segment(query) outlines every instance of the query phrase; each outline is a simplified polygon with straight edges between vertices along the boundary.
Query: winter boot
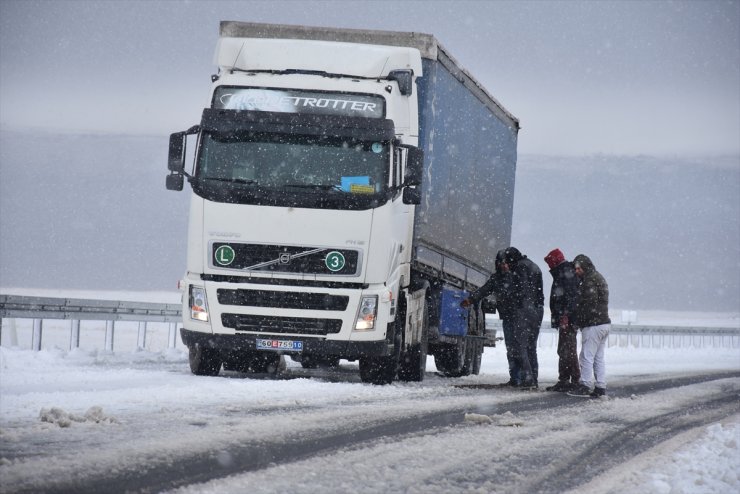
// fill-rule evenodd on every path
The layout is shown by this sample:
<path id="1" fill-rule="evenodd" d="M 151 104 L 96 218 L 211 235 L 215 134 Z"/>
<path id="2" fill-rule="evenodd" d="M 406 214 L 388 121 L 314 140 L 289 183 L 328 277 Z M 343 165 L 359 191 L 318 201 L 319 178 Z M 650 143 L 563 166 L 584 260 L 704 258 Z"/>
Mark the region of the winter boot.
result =
<path id="1" fill-rule="evenodd" d="M 593 391 L 590 395 L 590 397 L 595 398 L 605 397 L 606 395 L 606 390 L 605 388 L 595 387 Z"/>
<path id="2" fill-rule="evenodd" d="M 547 387 L 546 390 L 547 391 L 562 392 L 566 392 L 572 390 L 572 386 L 566 381 L 559 381 L 559 382 L 552 386 Z"/>
<path id="3" fill-rule="evenodd" d="M 582 384 L 580 384 L 572 390 L 566 393 L 570 396 L 574 396 L 578 397 L 587 398 L 591 396 L 591 390 L 589 387 Z"/>

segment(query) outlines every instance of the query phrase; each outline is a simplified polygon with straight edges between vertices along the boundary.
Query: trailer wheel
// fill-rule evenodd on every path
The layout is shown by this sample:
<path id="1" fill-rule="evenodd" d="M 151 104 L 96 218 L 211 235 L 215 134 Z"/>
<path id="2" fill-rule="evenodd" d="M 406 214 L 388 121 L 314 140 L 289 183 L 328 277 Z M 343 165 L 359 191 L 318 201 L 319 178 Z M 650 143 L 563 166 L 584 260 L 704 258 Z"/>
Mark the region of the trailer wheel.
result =
<path id="1" fill-rule="evenodd" d="M 482 361 L 482 356 L 484 349 L 484 344 L 481 338 L 476 338 L 468 341 L 469 355 L 466 356 L 466 362 L 464 375 L 479 375 Z M 468 334 L 482 337 L 485 333 L 485 314 L 481 307 L 477 307 L 471 316 L 468 321 Z"/>
<path id="2" fill-rule="evenodd" d="M 468 357 L 468 342 L 466 338 L 462 338 L 454 345 L 449 344 L 441 345 L 435 353 L 435 363 L 438 370 L 444 375 L 448 377 L 459 377 L 465 375 L 465 368 Z"/>
<path id="3" fill-rule="evenodd" d="M 483 341 L 477 340 L 474 346 L 475 350 L 473 354 L 473 359 L 472 363 L 471 374 L 475 375 L 479 375 L 480 373 L 482 361 L 482 356 L 484 349 Z"/>
<path id="4" fill-rule="evenodd" d="M 192 373 L 196 375 L 215 376 L 219 374 L 221 366 L 221 357 L 218 350 L 204 347 L 197 343 L 188 347 L 189 349 L 189 362 Z"/>
<path id="5" fill-rule="evenodd" d="M 429 309 L 425 304 L 422 326 L 422 341 L 407 347 L 406 351 L 402 353 L 399 364 L 398 375 L 399 380 L 418 382 L 423 381 L 426 369 L 426 365 L 428 349 L 428 339 Z"/>
<path id="6" fill-rule="evenodd" d="M 478 345 L 476 339 L 468 339 L 466 343 L 464 361 L 461 372 L 460 376 L 466 376 L 471 374 L 474 367 L 477 353 Z"/>

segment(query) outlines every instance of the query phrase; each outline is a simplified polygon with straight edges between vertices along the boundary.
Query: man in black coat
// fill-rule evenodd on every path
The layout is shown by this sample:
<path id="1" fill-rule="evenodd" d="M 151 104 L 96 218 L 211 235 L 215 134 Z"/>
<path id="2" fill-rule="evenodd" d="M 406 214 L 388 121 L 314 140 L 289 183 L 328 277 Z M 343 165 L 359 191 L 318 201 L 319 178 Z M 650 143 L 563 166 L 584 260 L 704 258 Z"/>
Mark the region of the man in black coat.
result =
<path id="1" fill-rule="evenodd" d="M 579 386 L 580 372 L 577 348 L 577 328 L 573 325 L 578 293 L 578 280 L 573 263 L 566 260 L 562 252 L 558 249 L 553 249 L 544 259 L 548 265 L 553 279 L 549 303 L 551 314 L 551 327 L 559 329 L 557 353 L 559 357 L 559 374 L 558 383 L 545 389 L 549 391 L 568 392 Z"/>
<path id="2" fill-rule="evenodd" d="M 505 340 L 509 362 L 510 381 L 505 384 L 527 388 L 537 387 L 538 365 L 536 345 L 543 316 L 544 301 L 542 275 L 538 266 L 514 247 L 510 247 L 497 253 L 496 272 L 488 282 L 461 303 L 464 308 L 493 292 L 496 296 L 498 310 L 503 323 Z"/>
<path id="3" fill-rule="evenodd" d="M 504 259 L 505 248 L 497 252 L 495 263 L 495 271 L 486 283 L 473 293 L 466 299 L 462 301 L 461 305 L 466 308 L 472 304 L 477 304 L 484 298 L 492 294 L 495 301 L 495 309 L 501 319 L 509 371 L 510 379 L 504 384 L 510 386 L 517 386 L 521 385 L 520 372 L 520 360 L 515 342 L 513 329 L 515 320 L 510 291 L 512 274 L 501 271 Z"/>
<path id="4" fill-rule="evenodd" d="M 511 285 L 507 291 L 507 295 L 511 300 L 514 321 L 513 328 L 515 349 L 519 352 L 521 385 L 525 388 L 537 387 L 538 373 L 537 342 L 544 312 L 544 299 L 542 273 L 538 266 L 514 247 L 505 248 L 502 270 L 511 274 Z"/>

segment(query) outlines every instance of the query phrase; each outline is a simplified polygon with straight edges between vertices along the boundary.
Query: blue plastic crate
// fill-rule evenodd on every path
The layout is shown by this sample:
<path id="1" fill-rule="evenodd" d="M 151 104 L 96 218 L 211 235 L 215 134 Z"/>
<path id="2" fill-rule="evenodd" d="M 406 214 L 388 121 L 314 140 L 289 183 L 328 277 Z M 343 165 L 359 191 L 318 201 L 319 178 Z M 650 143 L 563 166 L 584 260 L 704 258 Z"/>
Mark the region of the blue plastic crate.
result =
<path id="1" fill-rule="evenodd" d="M 468 291 L 445 287 L 443 287 L 441 295 L 440 325 L 439 330 L 441 335 L 454 336 L 465 336 L 467 333 L 468 319 L 468 310 L 461 307 L 460 302 L 468 296 Z"/>

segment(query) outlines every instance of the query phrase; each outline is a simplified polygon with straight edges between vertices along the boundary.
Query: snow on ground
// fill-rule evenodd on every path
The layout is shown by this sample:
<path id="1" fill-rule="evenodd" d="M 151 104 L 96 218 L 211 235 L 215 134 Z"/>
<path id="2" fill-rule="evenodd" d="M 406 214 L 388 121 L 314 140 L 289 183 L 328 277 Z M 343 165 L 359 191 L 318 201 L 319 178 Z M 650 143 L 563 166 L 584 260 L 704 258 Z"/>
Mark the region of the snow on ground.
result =
<path id="1" fill-rule="evenodd" d="M 440 378 L 430 374 L 424 383 L 397 384 L 382 387 L 365 385 L 348 378 L 343 382 L 329 382 L 323 379 L 263 380 L 254 379 L 200 378 L 189 374 L 184 349 L 106 353 L 97 351 L 51 349 L 37 352 L 15 348 L 0 348 L 0 440 L 9 443 L 25 440 L 24 426 L 57 442 L 61 434 L 82 442 L 89 431 L 107 427 L 111 434 L 132 420 L 154 420 L 149 425 L 159 428 L 176 416 L 190 415 L 193 422 L 209 422 L 209 437 L 203 437 L 204 447 L 217 446 L 219 436 L 239 433 L 229 421 L 220 422 L 213 416 L 248 411 L 305 408 L 330 409 L 339 404 L 362 421 L 382 419 L 381 415 L 414 406 L 413 398 L 439 395 L 441 400 L 458 400 L 452 392 L 440 394 Z M 477 485 L 463 477 L 474 472 L 454 473 L 466 455 L 502 462 L 509 455 L 531 454 L 531 449 L 553 450 L 592 432 L 587 424 L 574 428 L 564 417 L 553 417 L 541 423 L 530 423 L 527 417 L 508 417 L 494 393 L 482 392 L 479 399 L 459 398 L 460 404 L 471 406 L 470 427 L 429 437 L 421 435 L 405 441 L 403 451 L 395 451 L 393 444 L 381 442 L 371 447 L 307 460 L 186 488 L 182 492 L 241 492 L 248 484 L 253 492 L 276 492 L 298 488 L 305 492 L 338 492 L 352 487 L 336 480 L 349 472 L 357 485 L 373 485 L 373 477 L 398 478 L 384 487 L 412 492 L 444 492 L 482 489 L 494 492 L 494 485 Z M 599 477 L 593 490 L 603 492 L 735 492 L 740 489 L 739 416 L 665 442 L 615 471 Z M 607 350 L 608 372 L 613 383 L 626 383 L 647 374 L 740 369 L 740 348 L 669 349 L 627 348 L 617 347 Z M 618 399 L 591 405 L 590 413 L 638 417 L 646 406 L 670 410 L 686 399 L 715 392 L 722 382 L 690 386 L 678 392 L 670 390 L 636 400 Z M 500 346 L 486 350 L 481 375 L 459 379 L 466 383 L 495 383 L 505 380 L 504 349 Z M 542 347 L 539 352 L 542 385 L 556 380 L 557 359 L 554 347 Z M 0 476 L 8 479 L 29 474 L 40 466 L 32 462 L 22 466 L 0 458 Z M 44 466 L 49 475 L 65 475 L 65 470 L 74 470 L 75 457 L 70 462 Z M 112 463 L 132 453 L 124 443 L 107 453 Z M 402 472 L 387 471 L 390 457 L 409 467 Z M 261 432 L 265 438 L 282 434 L 277 423 Z M 100 466 L 106 461 L 96 447 L 89 450 Z M 301 430 L 304 425 L 292 416 L 289 430 Z M 417 458 L 438 458 L 431 469 Z M 159 431 L 153 430 L 152 448 L 168 447 L 156 444 Z M 441 469 L 450 468 L 444 479 L 433 478 Z M 173 458 L 177 457 L 178 443 L 171 444 Z M 342 367 L 351 370 L 354 364 L 343 362 Z M 312 472 L 323 472 L 320 480 L 313 477 Z M 142 446 L 141 457 L 152 453 Z M 431 358 L 428 371 L 435 370 Z M 487 416 L 491 422 L 475 419 Z"/>
<path id="2" fill-rule="evenodd" d="M 176 348 L 167 348 L 168 325 L 149 325 L 146 348 L 136 349 L 136 326 L 117 325 L 115 352 L 102 351 L 103 322 L 83 322 L 81 348 L 69 351 L 68 321 L 46 321 L 42 352 L 30 351 L 29 321 L 4 321 L 0 363 L 0 441 L 7 452 L 26 446 L 28 437 L 45 443 L 44 448 L 62 448 L 69 442 L 80 446 L 75 455 L 59 457 L 59 461 L 0 458 L 0 478 L 20 486 L 27 477 L 80 475 L 79 465 L 116 468 L 123 457 L 137 462 L 155 452 L 176 460 L 196 434 L 204 451 L 218 447 L 220 439 L 289 437 L 292 432 L 333 426 L 339 412 L 344 424 L 381 422 L 385 416 L 413 416 L 421 402 L 426 407 L 468 407 L 467 425 L 432 436 L 419 434 L 404 440 L 402 451 L 393 442 L 377 441 L 369 446 L 274 467 L 182 489 L 182 493 L 243 492 L 247 485 L 252 492 L 344 492 L 385 479 L 383 489 L 410 492 L 492 492 L 502 487 L 476 482 L 476 470 L 459 469 L 471 457 L 479 458 L 491 466 L 504 464 L 511 455 L 545 455 L 544 462 L 555 452 L 586 434 L 597 433 L 588 417 L 635 417 L 675 409 L 686 401 L 728 389 L 738 394 L 738 379 L 728 379 L 635 397 L 585 403 L 580 423 L 556 414 L 543 420 L 507 414 L 506 404 L 523 398 L 524 394 L 484 391 L 473 395 L 456 393 L 447 380 L 434 375 L 433 359 L 429 358 L 427 379 L 422 383 L 395 383 L 387 387 L 360 384 L 355 364 L 342 361 L 343 377 L 281 380 L 248 379 L 238 376 L 210 378 L 190 375 L 185 349 L 179 340 Z M 604 474 L 577 492 L 707 493 L 740 491 L 740 415 L 679 435 Z M 639 348 L 618 344 L 607 349 L 607 374 L 614 387 L 653 375 L 740 369 L 738 338 L 725 340 L 725 347 Z M 507 380 L 504 346 L 485 349 L 481 374 L 455 380 L 467 384 L 495 384 Z M 544 332 L 540 341 L 540 382 L 543 387 L 557 380 L 556 339 Z M 737 327 L 732 318 L 694 316 L 701 326 Z M 679 316 L 662 313 L 661 325 L 686 325 Z M 144 431 L 152 436 L 146 441 L 126 441 L 126 435 Z M 150 301 L 177 303 L 177 294 L 161 294 Z M 95 442 L 102 434 L 110 436 L 103 453 Z M 12 347 L 5 338 L 12 329 L 16 342 Z M 96 298 L 121 299 L 120 294 L 110 293 Z M 300 370 L 300 366 L 288 359 L 288 370 Z M 179 432 L 187 416 L 188 434 Z M 65 296 L 92 299 L 89 293 Z M 288 413 L 296 410 L 308 411 L 305 415 Z M 227 451 L 219 461 L 229 462 Z M 355 485 L 341 482 L 349 476 Z M 238 420 L 247 413 L 250 421 Z M 128 299 L 141 300 L 140 293 Z"/>
<path id="3" fill-rule="evenodd" d="M 738 492 L 740 485 L 740 417 L 736 416 L 708 427 L 688 431 L 673 438 L 621 465 L 608 474 L 608 481 L 601 477 L 581 487 L 578 492 L 593 494 L 614 493 L 629 491 L 651 494 L 664 494 L 683 493 L 702 494 Z"/>

